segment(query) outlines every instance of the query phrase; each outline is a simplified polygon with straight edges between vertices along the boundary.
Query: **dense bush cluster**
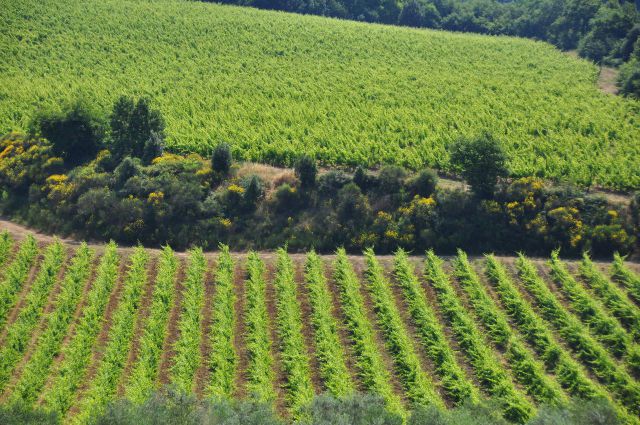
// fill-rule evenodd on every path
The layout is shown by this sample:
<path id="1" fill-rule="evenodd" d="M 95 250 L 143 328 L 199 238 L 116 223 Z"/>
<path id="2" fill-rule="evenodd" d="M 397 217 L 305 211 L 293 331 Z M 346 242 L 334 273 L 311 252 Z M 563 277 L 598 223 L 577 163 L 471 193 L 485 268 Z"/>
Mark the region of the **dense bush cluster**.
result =
<path id="1" fill-rule="evenodd" d="M 565 50 L 577 49 L 580 55 L 596 62 L 617 65 L 629 61 L 634 51 L 639 53 L 640 13 L 632 0 L 547 0 L 543 1 L 533 0 L 511 1 L 487 0 L 410 0 L 403 2 L 390 2 L 383 0 L 372 0 L 360 2 L 337 0 L 326 0 L 315 2 L 300 0 L 225 0 L 221 2 L 262 8 L 335 17 L 416 27 L 440 28 L 446 30 L 520 36 L 548 41 Z M 625 70 L 621 77 L 621 92 L 640 97 L 638 78 L 640 71 L 637 58 Z"/>
<path id="2" fill-rule="evenodd" d="M 632 252 L 639 224 L 637 203 L 626 209 L 570 187 L 551 187 L 535 177 L 506 181 L 505 154 L 490 136 L 461 141 L 452 147 L 452 160 L 473 190 L 438 188 L 436 174 L 428 169 L 413 174 L 398 166 L 387 166 L 376 172 L 359 168 L 352 172 L 333 170 L 320 173 L 313 159 L 303 155 L 296 163 L 295 172 L 279 178 L 239 172 L 244 165 L 234 162 L 228 145 L 220 144 L 209 160 L 193 153 L 185 156 L 163 152 L 162 117 L 144 100 L 121 99 L 114 107 L 110 124 L 91 134 L 107 134 L 96 141 L 91 137 L 93 156 L 84 160 L 68 142 L 76 127 L 87 128 L 96 121 L 86 112 L 72 107 L 66 115 L 39 118 L 32 135 L 10 134 L 0 139 L 0 210 L 39 228 L 89 238 L 152 245 L 169 244 L 180 249 L 193 245 L 216 247 L 221 242 L 240 248 L 270 249 L 287 244 L 293 251 L 313 248 L 329 252 L 339 245 L 355 252 L 374 245 L 378 252 L 390 252 L 399 247 L 411 250 L 437 249 L 449 253 L 461 246 L 471 252 L 524 250 L 529 253 L 547 254 L 551 249 L 562 248 L 564 254 L 577 254 L 589 248 L 596 255 L 610 255 L 613 251 Z M 62 129 L 48 134 L 50 128 Z"/>
<path id="3" fill-rule="evenodd" d="M 145 425 L 194 424 L 227 425 L 238 424 L 283 425 L 287 422 L 277 416 L 270 405 L 266 403 L 220 399 L 200 400 L 169 389 L 153 394 L 143 402 L 137 404 L 125 399 L 111 403 L 104 413 L 94 414 L 89 423 L 94 424 Z M 368 394 L 357 394 L 338 400 L 327 395 L 317 396 L 308 407 L 306 419 L 300 422 L 305 425 L 350 424 L 355 425 L 401 425 L 403 421 L 401 417 L 388 411 L 380 397 Z M 542 407 L 536 416 L 526 423 L 530 425 L 564 424 L 569 425 L 616 425 L 620 423 L 608 402 L 599 399 L 587 402 L 576 400 L 563 407 Z M 449 410 L 444 410 L 435 406 L 418 408 L 405 423 L 413 425 L 508 425 L 506 421 L 499 416 L 490 401 L 484 404 L 468 404 Z M 6 425 L 45 424 L 57 425 L 61 421 L 53 414 L 17 405 L 0 407 L 0 421 Z"/>

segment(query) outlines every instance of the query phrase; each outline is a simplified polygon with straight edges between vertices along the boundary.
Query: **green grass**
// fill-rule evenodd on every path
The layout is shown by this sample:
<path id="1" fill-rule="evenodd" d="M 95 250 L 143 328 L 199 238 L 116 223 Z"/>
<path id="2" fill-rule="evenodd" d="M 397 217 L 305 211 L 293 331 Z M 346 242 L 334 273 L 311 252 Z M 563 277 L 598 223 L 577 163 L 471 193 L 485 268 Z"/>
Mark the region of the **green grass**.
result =
<path id="1" fill-rule="evenodd" d="M 169 145 L 176 150 L 208 153 L 219 141 L 231 142 L 237 157 L 286 164 L 304 150 L 328 164 L 369 164 L 397 162 L 416 168 L 424 164 L 449 169 L 446 147 L 453 140 L 487 131 L 503 142 L 511 156 L 510 166 L 514 175 L 538 175 L 622 188 L 640 187 L 640 126 L 638 102 L 604 94 L 596 89 L 597 67 L 563 54 L 548 44 L 529 40 L 392 27 L 184 1 L 66 0 L 0 0 L 0 51 L 0 132 L 25 129 L 37 108 L 53 108 L 81 96 L 106 113 L 118 95 L 149 95 L 166 118 Z"/>

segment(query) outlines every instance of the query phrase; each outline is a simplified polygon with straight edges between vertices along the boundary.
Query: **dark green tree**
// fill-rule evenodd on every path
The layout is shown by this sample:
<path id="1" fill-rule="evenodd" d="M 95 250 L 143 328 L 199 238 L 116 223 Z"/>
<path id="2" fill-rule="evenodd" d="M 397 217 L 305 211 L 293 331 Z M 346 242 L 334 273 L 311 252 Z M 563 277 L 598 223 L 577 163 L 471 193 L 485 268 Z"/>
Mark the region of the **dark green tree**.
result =
<path id="1" fill-rule="evenodd" d="M 77 165 L 93 158 L 102 146 L 104 134 L 104 125 L 96 112 L 92 111 L 83 101 L 77 101 L 58 112 L 44 112 L 37 115 L 31 125 L 30 131 L 32 135 L 39 134 L 51 142 L 54 154 L 63 158 L 68 165 Z"/>
<path id="2" fill-rule="evenodd" d="M 123 157 L 128 155 L 139 158 L 143 158 L 146 143 L 151 139 L 153 135 L 161 141 L 164 137 L 164 129 L 165 125 L 163 117 L 159 111 L 151 108 L 149 99 L 145 98 L 141 98 L 136 102 L 131 98 L 123 96 L 118 99 L 114 105 L 111 117 L 111 140 L 113 153 L 120 157 Z"/>
<path id="3" fill-rule="evenodd" d="M 219 174 L 224 177 L 228 176 L 230 172 L 233 161 L 232 153 L 230 146 L 226 143 L 219 143 L 214 150 L 211 161 L 212 168 L 214 172 Z"/>
<path id="4" fill-rule="evenodd" d="M 143 152 L 142 159 L 143 164 L 148 165 L 156 158 L 163 155 L 165 145 L 164 141 L 161 136 L 156 133 L 152 131 L 150 138 L 146 141 Z"/>
<path id="5" fill-rule="evenodd" d="M 307 155 L 302 155 L 297 159 L 295 166 L 295 174 L 300 180 L 302 190 L 307 190 L 311 189 L 315 187 L 317 172 L 317 167 L 314 159 Z"/>
<path id="6" fill-rule="evenodd" d="M 506 156 L 500 144 L 490 134 L 485 134 L 480 137 L 473 139 L 462 139 L 457 142 L 451 147 L 450 158 L 451 163 L 454 168 L 459 171 L 477 196 L 482 199 L 487 199 L 493 197 L 498 178 L 507 175 L 508 171 L 506 167 Z"/>

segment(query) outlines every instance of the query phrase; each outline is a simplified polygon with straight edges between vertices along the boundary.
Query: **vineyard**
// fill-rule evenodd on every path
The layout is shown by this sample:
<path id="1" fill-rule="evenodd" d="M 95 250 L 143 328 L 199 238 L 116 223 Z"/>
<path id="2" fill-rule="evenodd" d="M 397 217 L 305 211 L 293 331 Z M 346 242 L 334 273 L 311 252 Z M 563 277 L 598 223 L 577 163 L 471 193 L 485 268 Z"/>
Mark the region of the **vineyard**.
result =
<path id="1" fill-rule="evenodd" d="M 106 118 L 118 96 L 148 96 L 166 119 L 168 144 L 174 151 L 208 154 L 219 142 L 229 142 L 237 158 L 279 164 L 291 164 L 301 151 L 312 155 L 326 165 L 369 165 L 394 162 L 415 169 L 427 165 L 449 171 L 448 144 L 462 137 L 475 137 L 488 131 L 507 148 L 512 175 L 548 177 L 621 189 L 640 188 L 639 102 L 600 93 L 596 86 L 597 66 L 565 55 L 548 44 L 521 39 L 402 28 L 185 1 L 75 0 L 4 0 L 0 2 L 0 49 L 3 58 L 0 67 L 0 133 L 26 130 L 37 111 L 55 109 L 80 99 Z"/>
<path id="2" fill-rule="evenodd" d="M 0 404 L 24 403 L 58 413 L 69 423 L 83 423 L 115 398 L 127 397 L 135 403 L 167 384 L 202 397 L 253 398 L 271 404 L 281 416 L 294 420 L 304 419 L 305 408 L 316 394 L 327 393 L 339 398 L 359 391 L 380 394 L 388 409 L 405 417 L 419 404 L 450 408 L 469 400 L 492 399 L 509 422 L 524 423 L 543 405 L 564 403 L 573 398 L 608 398 L 625 423 L 640 424 L 640 307 L 637 297 L 640 267 L 617 256 L 612 264 L 595 263 L 585 256 L 581 261 L 564 262 L 555 251 L 549 261 L 489 256 L 470 260 L 463 251 L 445 261 L 431 252 L 420 258 L 403 252 L 380 257 L 368 249 L 363 256 L 347 256 L 342 249 L 332 256 L 290 254 L 286 252 L 234 254 L 225 246 L 211 254 L 195 249 L 186 253 L 129 248 L 38 242 L 30 235 L 18 240 L 6 232 L 0 233 L 0 278 L 2 331 L 0 335 Z"/>

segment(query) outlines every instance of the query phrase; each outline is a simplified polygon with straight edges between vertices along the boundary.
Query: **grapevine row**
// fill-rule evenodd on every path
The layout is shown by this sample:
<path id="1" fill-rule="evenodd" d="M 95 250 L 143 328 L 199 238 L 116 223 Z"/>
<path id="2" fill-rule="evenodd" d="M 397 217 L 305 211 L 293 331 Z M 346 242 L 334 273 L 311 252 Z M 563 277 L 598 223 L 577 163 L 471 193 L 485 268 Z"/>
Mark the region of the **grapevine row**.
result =
<path id="1" fill-rule="evenodd" d="M 593 299 L 586 289 L 573 278 L 565 265 L 558 257 L 558 251 L 554 251 L 551 257 L 550 268 L 552 276 L 562 291 L 568 296 L 571 307 L 597 340 L 611 351 L 613 355 L 619 358 L 625 356 L 625 362 L 634 374 L 640 373 L 640 349 L 631 339 L 622 326 L 603 309 L 600 304 Z"/>
<path id="2" fill-rule="evenodd" d="M 131 401 L 139 403 L 145 400 L 155 387 L 162 350 L 168 327 L 168 320 L 173 303 L 175 288 L 175 282 L 178 266 L 178 262 L 171 248 L 165 247 L 162 252 L 157 267 L 156 279 L 150 309 L 150 313 L 141 336 L 138 356 L 138 360 L 127 383 L 125 390 L 126 395 Z"/>
<path id="3" fill-rule="evenodd" d="M 6 229 L 0 233 L 0 266 L 2 266 L 6 263 L 10 256 L 14 243 L 12 238 L 8 231 Z"/>
<path id="4" fill-rule="evenodd" d="M 4 389 L 10 379 L 13 369 L 24 353 L 31 336 L 41 316 L 49 294 L 55 283 L 65 259 L 65 248 L 59 241 L 55 241 L 46 250 L 38 273 L 25 299 L 25 304 L 14 322 L 9 326 L 4 344 L 0 350 L 0 392 Z"/>
<path id="5" fill-rule="evenodd" d="M 69 329 L 76 307 L 80 300 L 84 284 L 90 275 L 93 252 L 83 243 L 79 248 L 63 280 L 60 293 L 59 292 L 54 310 L 46 317 L 44 330 L 37 341 L 35 350 L 24 367 L 21 375 L 11 394 L 11 402 L 23 402 L 29 405 L 35 401 L 45 382 L 54 357 L 59 353 L 62 342 Z"/>
<path id="6" fill-rule="evenodd" d="M 525 422 L 532 414 L 534 406 L 516 389 L 513 383 L 484 339 L 474 322 L 460 302 L 448 279 L 442 267 L 443 262 L 430 250 L 427 254 L 426 267 L 426 274 L 436 291 L 436 296 L 444 315 L 450 324 L 461 348 L 464 352 L 473 368 L 479 381 L 489 394 L 498 398 L 502 406 L 504 418 L 519 423 Z"/>
<path id="7" fill-rule="evenodd" d="M 457 362 L 453 351 L 448 343 L 441 325 L 433 310 L 426 301 L 426 296 L 408 260 L 407 254 L 403 250 L 399 250 L 396 254 L 394 260 L 394 275 L 398 284 L 401 288 L 413 322 L 417 329 L 421 342 L 430 358 L 434 364 L 436 372 L 440 378 L 445 392 L 457 405 L 469 400 L 476 401 L 479 397 L 478 391 Z"/>
<path id="8" fill-rule="evenodd" d="M 404 408 L 399 398 L 394 392 L 390 383 L 390 376 L 380 353 L 377 349 L 377 343 L 374 337 L 374 331 L 367 317 L 365 304 L 359 289 L 360 285 L 351 264 L 348 260 L 344 249 L 338 249 L 334 277 L 340 291 L 341 304 L 354 347 L 356 362 L 363 385 L 367 390 L 379 395 L 384 399 L 389 410 L 397 413 L 404 414 Z"/>
<path id="9" fill-rule="evenodd" d="M 245 315 L 246 329 L 246 342 L 249 361 L 247 370 L 249 394 L 261 401 L 271 401 L 274 397 L 274 390 L 273 385 L 274 373 L 272 368 L 273 362 L 271 354 L 271 339 L 269 333 L 269 318 L 267 309 L 266 296 L 265 267 L 263 262 L 255 252 L 251 252 L 248 257 L 248 277 L 246 282 L 247 306 Z"/>
<path id="10" fill-rule="evenodd" d="M 63 360 L 55 372 L 51 384 L 43 394 L 43 402 L 46 409 L 64 415 L 71 406 L 77 389 L 81 383 L 87 369 L 91 354 L 92 347 L 100 330 L 106 306 L 118 275 L 119 258 L 116 245 L 112 242 L 106 246 L 104 255 L 101 260 L 93 286 L 88 295 L 86 304 L 83 310 L 83 314 L 76 326 L 74 336 L 68 345 L 64 346 L 62 352 Z"/>
<path id="11" fill-rule="evenodd" d="M 5 277 L 0 283 L 0 327 L 4 326 L 9 311 L 15 303 L 17 294 L 21 289 L 28 277 L 39 251 L 37 243 L 34 237 L 29 234 L 22 243 L 15 258 L 8 267 Z"/>
<path id="12" fill-rule="evenodd" d="M 310 319 L 314 329 L 316 354 L 319 362 L 320 373 L 329 392 L 336 397 L 346 396 L 354 392 L 354 386 L 346 366 L 345 355 L 338 333 L 338 323 L 331 313 L 333 304 L 324 273 L 320 257 L 313 251 L 308 254 L 305 266 L 305 281 L 309 289 L 309 298 L 312 310 Z"/>
<path id="13" fill-rule="evenodd" d="M 234 381 L 237 361 L 234 346 L 235 303 L 236 299 L 234 288 L 234 264 L 230 255 L 228 246 L 221 245 L 215 278 L 216 296 L 213 301 L 213 308 L 211 334 L 211 356 L 209 360 L 209 367 L 211 371 L 208 393 L 215 396 L 233 397 Z"/>
<path id="14" fill-rule="evenodd" d="M 640 342 L 640 308 L 632 303 L 622 290 L 609 281 L 609 279 L 600 272 L 585 253 L 583 259 L 580 265 L 580 272 L 583 277 L 589 284 L 595 293 L 609 310 L 630 333 L 636 342 Z"/>
<path id="15" fill-rule="evenodd" d="M 586 333 L 582 324 L 576 319 L 568 314 L 554 296 L 538 274 L 535 265 L 521 255 L 515 262 L 524 285 L 532 295 L 541 312 L 542 316 L 550 323 L 567 342 L 582 362 L 589 367 L 598 378 L 612 393 L 617 395 L 622 403 L 627 406 L 629 410 L 636 414 L 640 413 L 640 386 L 610 358 L 609 354 L 592 338 Z"/>
<path id="16" fill-rule="evenodd" d="M 206 268 L 206 260 L 201 249 L 194 249 L 190 251 L 184 286 L 180 317 L 178 325 L 180 335 L 174 345 L 175 355 L 171 369 L 171 383 L 180 390 L 188 393 L 192 391 L 195 372 L 200 362 L 201 311 L 204 303 L 204 283 Z"/>
<path id="17" fill-rule="evenodd" d="M 131 261 L 123 285 L 123 290 L 117 307 L 113 315 L 112 322 L 109 332 L 108 341 L 104 350 L 104 354 L 99 364 L 96 374 L 92 379 L 88 390 L 82 399 L 79 415 L 73 418 L 78 423 L 85 423 L 89 415 L 102 411 L 116 392 L 121 376 L 126 364 L 131 346 L 137 317 L 144 287 L 147 280 L 147 267 L 149 259 L 148 255 L 144 248 L 138 246 L 131 257 Z"/>
<path id="18" fill-rule="evenodd" d="M 541 404 L 557 404 L 568 401 L 562 390 L 555 381 L 549 378 L 545 373 L 544 366 L 531 355 L 521 338 L 512 331 L 508 323 L 507 317 L 501 312 L 481 284 L 477 275 L 469 263 L 466 254 L 459 250 L 457 257 L 453 262 L 455 274 L 461 286 L 468 296 L 471 304 L 478 318 L 483 325 L 489 337 L 496 346 L 504 350 L 505 356 L 511 367 L 515 378 L 535 401 Z"/>
<path id="19" fill-rule="evenodd" d="M 613 277 L 624 285 L 627 290 L 630 297 L 634 299 L 636 303 L 640 303 L 640 276 L 632 272 L 624 263 L 624 258 L 616 253 L 614 256 L 614 260 L 611 268 Z"/>
<path id="20" fill-rule="evenodd" d="M 300 306 L 297 300 L 293 263 L 285 250 L 279 249 L 277 253 L 277 270 L 275 280 L 277 316 L 276 323 L 280 340 L 280 345 L 282 364 L 286 379 L 286 399 L 294 419 L 302 418 L 302 409 L 309 404 L 314 395 L 310 374 L 309 358 L 305 349 L 306 346 L 302 331 L 303 327 Z"/>
<path id="21" fill-rule="evenodd" d="M 366 249 L 365 256 L 367 265 L 366 274 L 367 286 L 372 297 L 374 308 L 388 348 L 394 360 L 395 366 L 409 400 L 418 405 L 435 405 L 441 407 L 445 405 L 435 391 L 433 383 L 423 369 L 413 346 L 410 338 L 406 332 L 387 279 L 385 279 L 383 270 L 371 249 Z"/>

